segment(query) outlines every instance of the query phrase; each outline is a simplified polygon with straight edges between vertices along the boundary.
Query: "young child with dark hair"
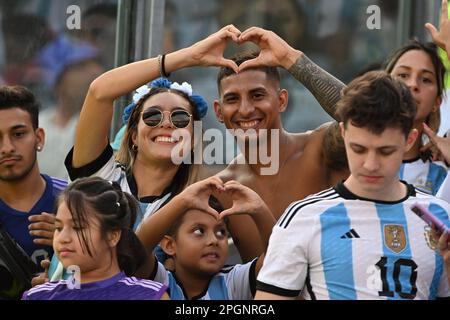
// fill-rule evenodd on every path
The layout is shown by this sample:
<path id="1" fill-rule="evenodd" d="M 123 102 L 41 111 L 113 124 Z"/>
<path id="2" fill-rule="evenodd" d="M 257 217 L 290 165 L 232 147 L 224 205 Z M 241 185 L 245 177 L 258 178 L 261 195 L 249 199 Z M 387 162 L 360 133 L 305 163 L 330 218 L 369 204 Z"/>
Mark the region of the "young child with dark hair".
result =
<path id="1" fill-rule="evenodd" d="M 151 254 L 150 267 L 147 271 L 150 278 L 168 285 L 171 299 L 176 300 L 251 300 L 255 291 L 256 277 L 263 263 L 263 255 L 247 263 L 224 267 L 225 262 L 228 257 L 228 238 L 227 217 L 231 215 L 248 214 L 258 227 L 263 243 L 263 247 L 266 248 L 275 219 L 267 206 L 262 200 L 257 193 L 235 181 L 224 183 L 219 177 L 213 177 L 193 184 L 176 196 L 166 205 L 143 222 L 137 233 L 150 254 L 158 243 L 166 254 L 173 258 L 174 269 L 169 271 Z M 226 193 L 233 199 L 233 207 L 223 211 L 219 204 L 211 194 Z"/>
<path id="2" fill-rule="evenodd" d="M 126 299 L 141 300 L 155 300 L 168 298 L 166 292 L 167 286 L 150 280 L 142 280 L 131 276 L 146 259 L 145 251 L 132 229 L 136 219 L 136 212 L 139 207 L 134 197 L 122 191 L 119 184 L 96 177 L 77 179 L 60 195 L 56 217 L 53 245 L 56 255 L 66 269 L 76 271 L 69 280 L 62 280 L 56 283 L 52 282 L 37 286 L 24 293 L 23 300 L 122 300 Z"/>

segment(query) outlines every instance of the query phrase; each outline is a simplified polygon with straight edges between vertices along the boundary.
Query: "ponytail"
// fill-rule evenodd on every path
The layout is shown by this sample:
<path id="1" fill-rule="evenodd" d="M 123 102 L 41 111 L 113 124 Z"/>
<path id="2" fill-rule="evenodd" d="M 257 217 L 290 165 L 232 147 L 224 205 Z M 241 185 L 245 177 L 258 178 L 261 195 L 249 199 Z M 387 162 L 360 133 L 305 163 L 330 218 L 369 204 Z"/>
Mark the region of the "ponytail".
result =
<path id="1" fill-rule="evenodd" d="M 147 255 L 145 249 L 133 230 L 138 210 L 140 210 L 137 200 L 131 195 L 122 191 L 119 184 L 115 182 L 108 181 L 98 177 L 88 177 L 76 180 L 64 190 L 60 197 L 60 202 L 65 201 L 74 219 L 84 222 L 88 221 L 89 215 L 93 214 L 99 220 L 102 237 L 106 240 L 108 232 L 121 230 L 121 236 L 119 241 L 116 246 L 116 250 L 119 267 L 127 276 L 133 275 L 139 267 L 143 265 L 147 259 Z M 90 256 L 93 256 L 90 246 L 91 241 L 90 234 L 86 234 L 84 230 L 80 230 L 78 234 L 82 247 L 87 251 Z"/>

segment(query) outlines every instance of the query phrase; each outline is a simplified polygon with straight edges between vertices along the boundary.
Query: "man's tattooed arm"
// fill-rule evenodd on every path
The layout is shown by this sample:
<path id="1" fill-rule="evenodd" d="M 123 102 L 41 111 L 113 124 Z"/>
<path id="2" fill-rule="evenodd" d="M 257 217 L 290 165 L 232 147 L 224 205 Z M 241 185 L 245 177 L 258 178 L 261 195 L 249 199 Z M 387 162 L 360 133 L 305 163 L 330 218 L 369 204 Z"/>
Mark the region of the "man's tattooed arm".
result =
<path id="1" fill-rule="evenodd" d="M 321 68 L 313 62 L 304 54 L 297 59 L 297 61 L 287 70 L 311 92 L 322 107 L 330 116 L 337 120 L 335 115 L 336 103 L 340 100 L 341 90 L 345 88 L 345 84 Z"/>

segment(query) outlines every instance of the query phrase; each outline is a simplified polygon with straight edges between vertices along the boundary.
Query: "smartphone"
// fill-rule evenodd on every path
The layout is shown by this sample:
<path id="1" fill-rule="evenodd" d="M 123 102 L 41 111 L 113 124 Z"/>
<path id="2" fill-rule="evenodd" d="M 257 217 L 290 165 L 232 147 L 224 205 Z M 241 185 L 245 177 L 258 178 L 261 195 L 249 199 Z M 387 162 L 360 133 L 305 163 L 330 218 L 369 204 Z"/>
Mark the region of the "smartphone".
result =
<path id="1" fill-rule="evenodd" d="M 443 233 L 445 232 L 449 233 L 449 228 L 440 220 L 434 215 L 425 207 L 419 203 L 415 203 L 411 208 L 412 211 L 429 225 L 431 226 L 434 225 L 439 231 Z"/>

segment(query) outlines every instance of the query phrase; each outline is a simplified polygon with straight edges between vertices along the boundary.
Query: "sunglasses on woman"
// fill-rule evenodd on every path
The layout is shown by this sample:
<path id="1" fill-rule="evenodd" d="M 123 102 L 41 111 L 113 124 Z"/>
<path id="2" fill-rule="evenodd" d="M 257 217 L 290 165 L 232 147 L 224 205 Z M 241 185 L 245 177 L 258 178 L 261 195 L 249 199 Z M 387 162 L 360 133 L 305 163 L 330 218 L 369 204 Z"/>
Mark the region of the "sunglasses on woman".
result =
<path id="1" fill-rule="evenodd" d="M 142 112 L 142 119 L 145 124 L 150 127 L 157 127 L 163 122 L 164 116 L 167 112 L 169 115 L 170 123 L 177 128 L 186 128 L 191 121 L 192 115 L 188 111 L 180 109 L 175 110 L 171 111 L 162 111 L 156 107 L 151 107 L 146 109 L 146 110 Z"/>

